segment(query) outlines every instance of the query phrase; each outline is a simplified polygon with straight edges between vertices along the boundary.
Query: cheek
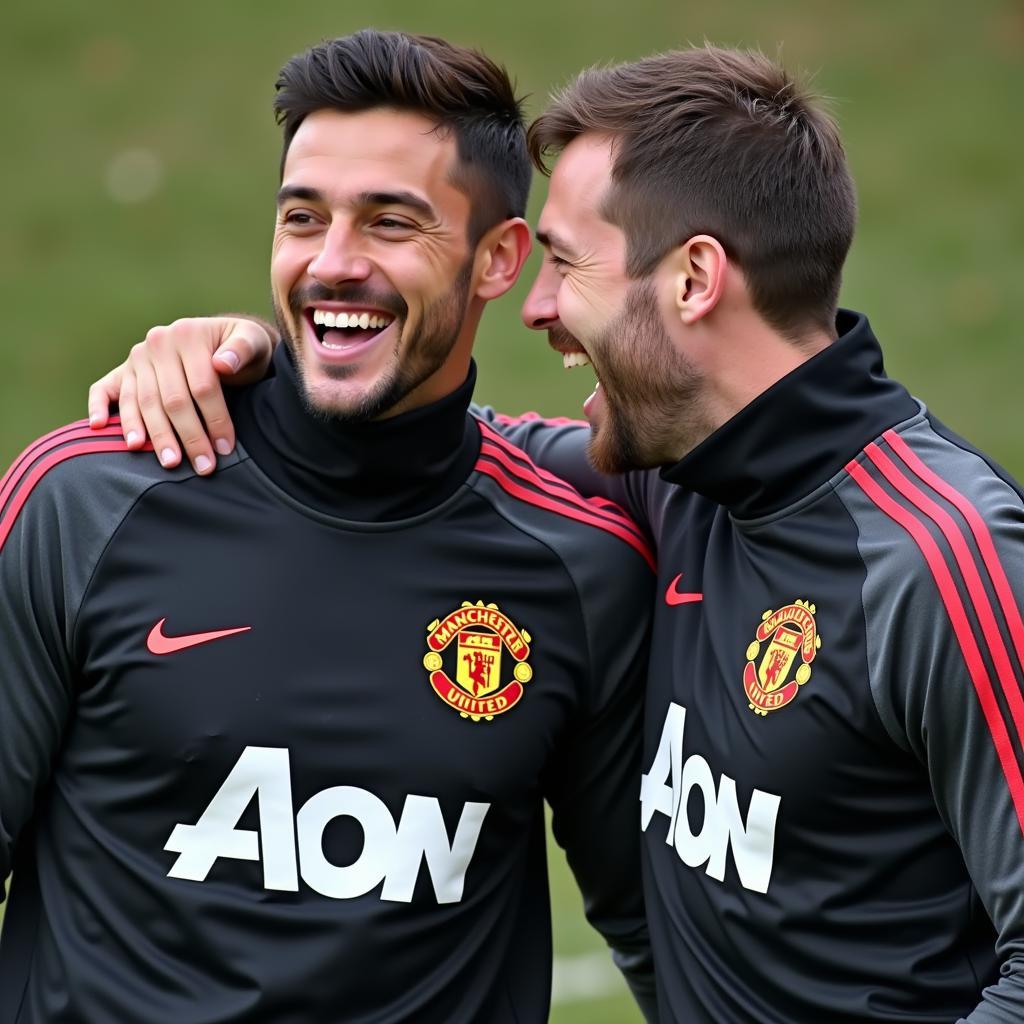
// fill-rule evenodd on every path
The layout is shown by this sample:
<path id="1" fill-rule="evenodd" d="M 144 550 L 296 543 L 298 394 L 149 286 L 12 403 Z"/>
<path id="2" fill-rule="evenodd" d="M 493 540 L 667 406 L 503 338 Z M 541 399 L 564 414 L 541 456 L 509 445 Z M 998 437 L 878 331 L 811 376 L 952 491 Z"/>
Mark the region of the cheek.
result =
<path id="1" fill-rule="evenodd" d="M 302 275 L 308 262 L 302 251 L 302 247 L 296 245 L 294 239 L 275 237 L 272 247 L 271 262 L 271 282 L 275 293 L 287 293 Z"/>
<path id="2" fill-rule="evenodd" d="M 605 322 L 620 313 L 630 289 L 631 283 L 619 269 L 604 260 L 599 264 L 570 278 L 581 301 L 586 302 L 600 321 Z"/>
<path id="3" fill-rule="evenodd" d="M 562 282 L 557 297 L 559 319 L 570 332 L 584 339 L 599 328 L 609 314 L 606 300 L 601 294 L 599 287 L 588 281 L 566 277 Z"/>

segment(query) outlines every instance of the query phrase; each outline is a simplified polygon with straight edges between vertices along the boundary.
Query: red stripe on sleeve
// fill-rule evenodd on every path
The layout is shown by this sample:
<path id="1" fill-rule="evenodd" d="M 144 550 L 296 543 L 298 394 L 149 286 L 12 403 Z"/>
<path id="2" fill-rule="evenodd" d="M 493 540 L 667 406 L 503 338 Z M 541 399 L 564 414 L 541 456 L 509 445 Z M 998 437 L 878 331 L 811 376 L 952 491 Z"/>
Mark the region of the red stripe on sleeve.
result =
<path id="1" fill-rule="evenodd" d="M 957 508 L 965 518 L 977 543 L 990 576 L 1008 626 L 1020 667 L 1024 672 L 1024 623 L 1021 612 L 996 549 L 989 529 L 975 506 L 962 494 L 927 466 L 895 431 L 889 430 L 882 435 L 894 451 L 916 475 Z"/>
<path id="2" fill-rule="evenodd" d="M 1024 701 L 992 605 L 986 592 L 974 557 L 960 528 L 948 513 L 939 506 L 906 477 L 876 444 L 869 444 L 865 450 L 868 456 L 894 488 L 937 524 L 950 546 L 963 577 L 995 666 L 998 678 L 1009 707 L 1019 741 L 1024 742 Z"/>
<path id="3" fill-rule="evenodd" d="M 645 541 L 643 535 L 632 521 L 613 505 L 614 511 L 608 509 L 604 506 L 597 506 L 583 497 L 569 485 L 556 479 L 556 483 L 548 483 L 528 467 L 516 462 L 508 453 L 498 446 L 484 441 L 480 451 L 499 463 L 512 475 L 548 494 L 604 519 L 611 524 L 627 529 L 634 533 L 639 540 Z"/>
<path id="4" fill-rule="evenodd" d="M 499 465 L 482 457 L 478 461 L 475 468 L 479 472 L 492 478 L 509 494 L 525 502 L 568 518 L 594 526 L 616 536 L 628 544 L 642 556 L 652 571 L 656 571 L 654 558 L 648 546 L 630 531 L 618 525 L 611 523 L 592 512 L 581 509 L 549 495 L 538 493 L 520 485 L 510 478 Z"/>
<path id="5" fill-rule="evenodd" d="M 17 518 L 31 492 L 47 472 L 66 460 L 82 455 L 103 453 L 128 452 L 128 447 L 123 440 L 98 440 L 66 445 L 38 460 L 24 478 L 24 486 L 20 487 L 14 499 L 0 517 L 0 550 L 1 552 L 15 524 Z M 90 436 L 97 432 L 88 431 Z"/>
<path id="6" fill-rule="evenodd" d="M 908 511 L 891 498 L 858 462 L 852 461 L 845 466 L 848 473 L 877 507 L 907 532 L 919 547 L 935 581 L 963 655 L 1008 786 L 1021 829 L 1024 834 L 1024 780 L 987 671 L 960 597 L 947 566 L 937 545 L 925 527 Z"/>
<path id="7" fill-rule="evenodd" d="M 29 465 L 47 451 L 52 450 L 67 442 L 83 439 L 121 437 L 121 430 L 115 425 L 96 430 L 89 428 L 86 421 L 80 421 L 52 432 L 39 439 L 23 451 L 0 481 L 0 509 L 2 509 L 24 475 Z"/>
<path id="8" fill-rule="evenodd" d="M 580 493 L 571 484 L 534 462 L 527 453 L 515 445 L 503 435 L 495 431 L 485 421 L 479 421 L 482 434 L 496 445 L 500 446 L 511 456 L 547 482 L 572 490 L 575 495 Z M 597 505 L 629 518 L 628 514 L 615 502 L 602 496 L 591 495 L 583 499 L 591 506 Z"/>
<path id="9" fill-rule="evenodd" d="M 564 417 L 545 418 L 535 411 L 529 411 L 513 417 L 505 414 L 495 414 L 494 420 L 504 426 L 514 426 L 534 422 L 539 422 L 547 426 L 574 426 L 589 427 L 588 421 Z"/>

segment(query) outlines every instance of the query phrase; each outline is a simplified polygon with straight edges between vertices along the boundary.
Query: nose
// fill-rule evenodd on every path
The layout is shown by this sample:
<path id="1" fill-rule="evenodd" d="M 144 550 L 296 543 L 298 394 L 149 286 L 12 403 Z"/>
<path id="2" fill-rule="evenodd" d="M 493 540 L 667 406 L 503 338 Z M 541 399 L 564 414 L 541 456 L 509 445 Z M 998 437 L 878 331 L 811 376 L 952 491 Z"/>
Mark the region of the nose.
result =
<path id="1" fill-rule="evenodd" d="M 360 250 L 358 236 L 344 224 L 334 223 L 323 237 L 323 244 L 308 266 L 308 274 L 325 286 L 333 288 L 345 282 L 364 281 L 369 278 L 372 272 L 372 264 Z"/>
<path id="2" fill-rule="evenodd" d="M 533 330 L 546 330 L 558 322 L 557 296 L 560 280 L 558 274 L 545 263 L 538 272 L 537 276 L 522 306 L 521 317 L 524 325 Z"/>

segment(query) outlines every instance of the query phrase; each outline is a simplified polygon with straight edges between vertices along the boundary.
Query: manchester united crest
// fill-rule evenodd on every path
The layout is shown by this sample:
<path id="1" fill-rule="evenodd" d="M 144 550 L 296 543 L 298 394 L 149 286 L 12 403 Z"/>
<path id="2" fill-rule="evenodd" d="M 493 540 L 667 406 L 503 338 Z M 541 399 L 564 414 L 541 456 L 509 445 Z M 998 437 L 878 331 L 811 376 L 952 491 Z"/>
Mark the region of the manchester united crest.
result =
<path id="1" fill-rule="evenodd" d="M 815 621 L 816 606 L 806 601 L 798 600 L 778 610 L 769 609 L 765 612 L 755 634 L 755 640 L 748 645 L 743 680 L 749 708 L 759 715 L 764 716 L 789 704 L 812 676 L 811 666 L 822 643 Z M 799 662 L 794 673 L 792 665 Z"/>
<path id="2" fill-rule="evenodd" d="M 489 721 L 513 708 L 523 696 L 525 683 L 529 682 L 533 673 L 527 661 L 532 639 L 529 633 L 515 625 L 496 605 L 467 602 L 441 619 L 435 619 L 427 629 L 427 651 L 422 661 L 435 694 L 464 718 Z M 510 679 L 503 675 L 502 666 L 505 654 L 513 663 Z"/>

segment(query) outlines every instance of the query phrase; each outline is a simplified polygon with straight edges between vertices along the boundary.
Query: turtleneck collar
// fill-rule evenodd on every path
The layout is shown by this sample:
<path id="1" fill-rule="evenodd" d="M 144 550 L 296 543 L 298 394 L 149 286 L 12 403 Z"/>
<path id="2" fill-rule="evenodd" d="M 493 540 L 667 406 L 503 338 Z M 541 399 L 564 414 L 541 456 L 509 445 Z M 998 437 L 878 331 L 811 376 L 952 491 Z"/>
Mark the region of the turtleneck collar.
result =
<path id="1" fill-rule="evenodd" d="M 474 363 L 466 380 L 457 390 L 435 402 L 386 419 L 355 423 L 316 418 L 305 408 L 292 355 L 282 343 L 274 354 L 273 375 L 234 396 L 233 412 L 242 445 L 260 469 L 279 487 L 301 503 L 332 516 L 362 522 L 388 522 L 417 515 L 441 504 L 467 479 L 479 455 L 480 434 L 468 409 L 477 375 Z"/>
<path id="2" fill-rule="evenodd" d="M 735 415 L 684 458 L 660 471 L 663 479 L 696 492 L 729 509 L 737 518 L 752 518 L 773 513 L 802 498 L 829 479 L 883 430 L 916 414 L 919 407 L 903 387 L 885 375 L 881 350 L 864 315 L 842 310 L 837 319 L 838 340 L 796 368 Z"/>

